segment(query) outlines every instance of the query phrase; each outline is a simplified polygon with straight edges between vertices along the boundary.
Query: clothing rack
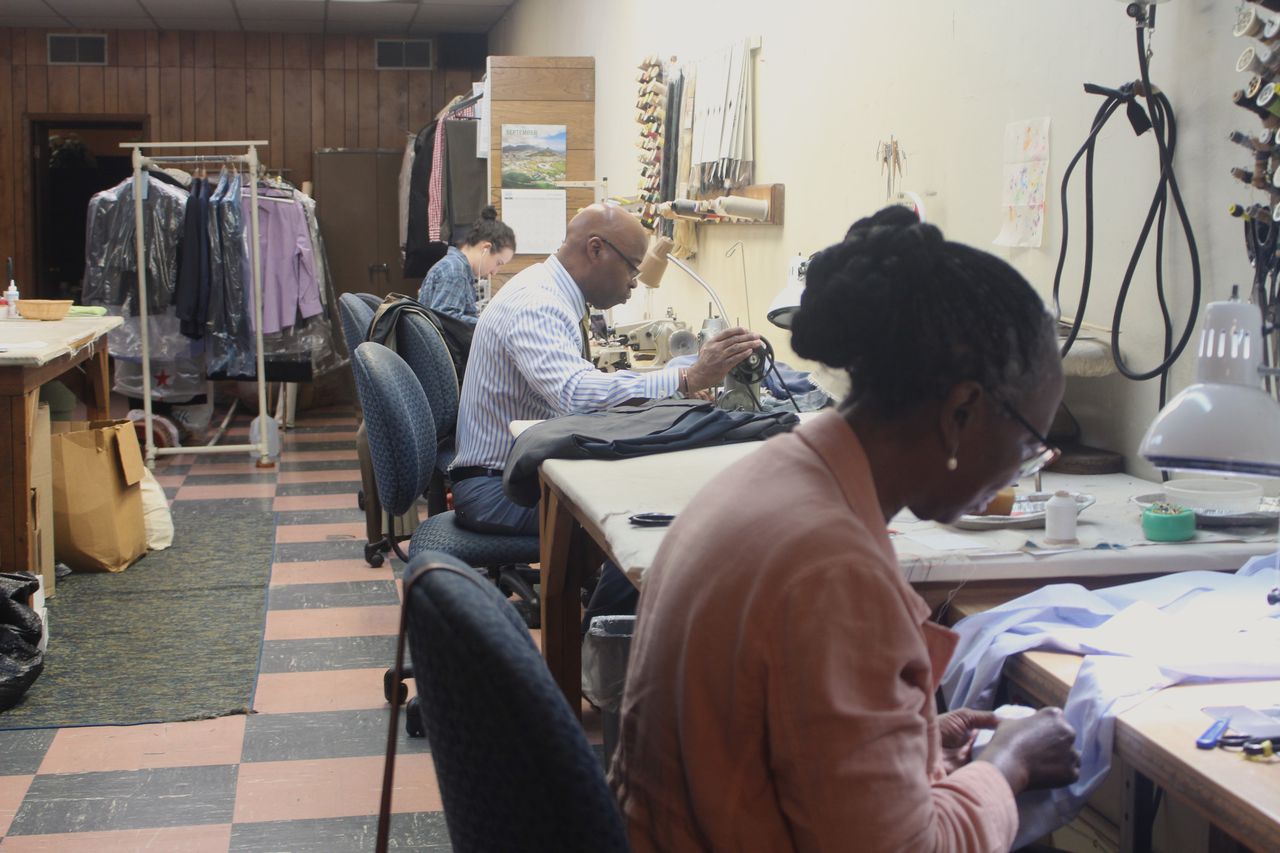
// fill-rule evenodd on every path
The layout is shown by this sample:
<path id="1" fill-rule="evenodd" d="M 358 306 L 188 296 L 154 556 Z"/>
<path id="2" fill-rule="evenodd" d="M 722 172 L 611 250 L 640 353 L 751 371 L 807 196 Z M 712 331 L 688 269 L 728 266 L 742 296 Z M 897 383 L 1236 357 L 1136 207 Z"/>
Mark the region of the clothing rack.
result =
<path id="1" fill-rule="evenodd" d="M 257 452 L 257 467 L 273 467 L 274 463 L 269 456 L 268 437 L 271 430 L 261 422 L 256 444 L 221 445 L 163 448 L 155 447 L 151 391 L 151 380 L 143 200 L 144 192 L 144 171 L 151 167 L 161 168 L 167 164 L 198 164 L 202 163 L 245 164 L 250 175 L 251 215 L 251 235 L 249 257 L 252 270 L 253 310 L 255 320 L 256 364 L 259 419 L 274 422 L 268 409 L 264 346 L 259 233 L 258 193 L 257 180 L 260 164 L 256 148 L 268 145 L 266 140 L 241 141 L 154 142 L 120 143 L 120 147 L 132 149 L 136 250 L 138 272 L 139 314 L 141 326 L 142 368 L 145 441 L 145 460 L 148 467 L 154 468 L 156 456 L 240 452 Z M 142 153 L 143 149 L 201 148 L 242 148 L 246 148 L 245 154 L 185 155 L 147 156 Z"/>

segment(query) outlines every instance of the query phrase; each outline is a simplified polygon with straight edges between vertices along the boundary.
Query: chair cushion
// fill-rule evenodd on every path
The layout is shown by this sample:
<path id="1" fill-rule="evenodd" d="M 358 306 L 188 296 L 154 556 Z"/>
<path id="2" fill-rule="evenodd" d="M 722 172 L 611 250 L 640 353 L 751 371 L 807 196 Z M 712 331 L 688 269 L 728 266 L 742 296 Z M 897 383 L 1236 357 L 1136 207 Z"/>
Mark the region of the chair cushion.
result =
<path id="1" fill-rule="evenodd" d="M 456 521 L 456 514 L 451 511 L 432 516 L 418 526 L 410 542 L 408 552 L 411 558 L 424 551 L 439 551 L 455 556 L 472 566 L 479 567 L 537 562 L 540 557 L 538 537 L 479 533 L 460 527 Z"/>
<path id="2" fill-rule="evenodd" d="M 409 366 L 395 353 L 381 344 L 366 341 L 357 347 L 351 361 L 356 387 L 364 415 L 364 425 L 379 498 L 385 510 L 394 515 L 403 514 L 426 491 L 435 467 L 436 437 L 432 413 L 424 391 Z"/>

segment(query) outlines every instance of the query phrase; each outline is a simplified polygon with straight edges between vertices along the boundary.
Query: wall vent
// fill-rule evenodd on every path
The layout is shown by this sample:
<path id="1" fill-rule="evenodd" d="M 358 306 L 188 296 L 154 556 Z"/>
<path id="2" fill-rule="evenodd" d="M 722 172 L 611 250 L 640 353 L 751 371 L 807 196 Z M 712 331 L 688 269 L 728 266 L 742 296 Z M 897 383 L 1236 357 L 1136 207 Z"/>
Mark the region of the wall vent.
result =
<path id="1" fill-rule="evenodd" d="M 431 70 L 435 69 L 434 40 L 375 39 L 376 69 L 414 69 Z"/>
<path id="2" fill-rule="evenodd" d="M 107 36 L 103 34 L 47 34 L 47 62 L 51 65 L 107 65 Z"/>

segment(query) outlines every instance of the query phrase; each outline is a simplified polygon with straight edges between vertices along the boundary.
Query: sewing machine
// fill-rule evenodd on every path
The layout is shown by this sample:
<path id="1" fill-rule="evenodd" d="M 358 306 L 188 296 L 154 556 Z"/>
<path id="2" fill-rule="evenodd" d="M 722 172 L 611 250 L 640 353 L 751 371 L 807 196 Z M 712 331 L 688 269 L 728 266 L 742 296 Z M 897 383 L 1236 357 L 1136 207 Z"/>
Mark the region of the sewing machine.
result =
<path id="1" fill-rule="evenodd" d="M 672 317 L 620 325 L 615 328 L 616 337 L 625 339 L 633 354 L 631 359 L 638 366 L 663 367 L 671 358 L 682 355 L 695 355 L 698 350 L 698 340 L 685 323 Z"/>

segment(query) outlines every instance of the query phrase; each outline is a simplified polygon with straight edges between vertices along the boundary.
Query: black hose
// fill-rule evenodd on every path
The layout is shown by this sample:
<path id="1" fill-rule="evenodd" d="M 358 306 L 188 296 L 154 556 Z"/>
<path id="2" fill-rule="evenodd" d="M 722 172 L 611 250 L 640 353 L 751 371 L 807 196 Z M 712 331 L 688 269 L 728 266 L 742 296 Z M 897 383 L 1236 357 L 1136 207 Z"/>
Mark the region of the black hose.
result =
<path id="1" fill-rule="evenodd" d="M 1201 273 L 1198 249 L 1173 168 L 1173 160 L 1177 139 L 1177 127 L 1171 104 L 1163 93 L 1155 92 L 1150 80 L 1143 25 L 1140 20 L 1136 30 L 1141 90 L 1129 83 L 1117 91 L 1086 83 L 1085 92 L 1108 95 L 1096 114 L 1090 133 L 1064 173 L 1061 191 L 1063 214 L 1062 242 L 1053 287 L 1054 306 L 1061 318 L 1061 281 L 1068 246 L 1069 230 L 1067 195 L 1070 178 L 1081 157 L 1086 157 L 1085 212 L 1085 256 L 1080 298 L 1075 317 L 1061 351 L 1065 357 L 1078 336 L 1087 304 L 1091 282 L 1093 253 L 1093 161 L 1097 136 L 1121 104 L 1125 104 L 1128 117 L 1139 135 L 1150 127 L 1156 140 L 1161 170 L 1155 193 L 1124 275 L 1113 315 L 1111 342 L 1112 356 L 1119 373 L 1137 382 L 1160 377 L 1160 404 L 1164 405 L 1167 389 L 1167 373 L 1185 349 L 1194 331 L 1201 298 Z M 1120 349 L 1119 338 L 1123 315 L 1133 278 L 1153 226 L 1157 222 L 1156 257 L 1156 290 L 1164 327 L 1163 358 L 1157 366 L 1148 370 L 1135 370 L 1126 361 Z M 1164 230 L 1170 198 L 1186 237 L 1192 272 L 1192 295 L 1190 312 L 1175 345 L 1173 341 L 1174 328 L 1164 283 Z M 1145 97 L 1147 109 L 1145 117 L 1135 99 Z"/>

